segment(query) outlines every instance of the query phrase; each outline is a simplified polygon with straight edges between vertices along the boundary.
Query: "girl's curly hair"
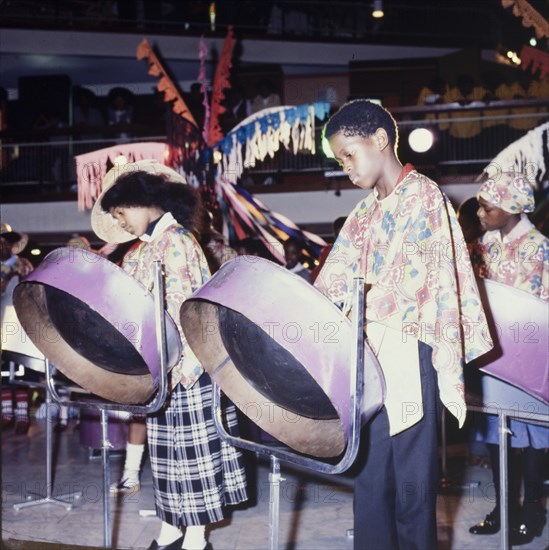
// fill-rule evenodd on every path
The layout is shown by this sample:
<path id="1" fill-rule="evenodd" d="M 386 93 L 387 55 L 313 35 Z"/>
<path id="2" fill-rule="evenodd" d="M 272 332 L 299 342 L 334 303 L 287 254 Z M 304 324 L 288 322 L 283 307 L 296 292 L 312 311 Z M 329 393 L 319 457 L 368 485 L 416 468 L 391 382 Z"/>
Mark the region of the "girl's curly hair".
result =
<path id="1" fill-rule="evenodd" d="M 203 208 L 199 192 L 190 185 L 170 181 L 165 176 L 144 171 L 135 171 L 120 176 L 114 185 L 107 190 L 101 201 L 101 208 L 107 212 L 116 207 L 159 207 L 166 212 L 171 212 L 177 222 L 193 233 L 198 234 L 202 231 L 202 216 Z"/>

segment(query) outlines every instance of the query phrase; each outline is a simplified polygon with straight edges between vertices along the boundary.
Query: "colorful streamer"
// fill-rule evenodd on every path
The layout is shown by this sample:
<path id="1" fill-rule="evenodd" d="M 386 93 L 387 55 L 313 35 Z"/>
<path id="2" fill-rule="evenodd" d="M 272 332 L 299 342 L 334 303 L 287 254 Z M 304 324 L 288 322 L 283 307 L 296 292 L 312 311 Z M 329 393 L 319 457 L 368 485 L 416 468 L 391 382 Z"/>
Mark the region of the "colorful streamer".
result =
<path id="1" fill-rule="evenodd" d="M 231 87 L 230 80 L 230 71 L 232 67 L 232 56 L 234 45 L 234 38 L 233 27 L 229 25 L 227 36 L 225 40 L 219 61 L 216 70 L 212 90 L 210 119 L 208 127 L 207 144 L 211 146 L 224 137 L 219 122 L 219 116 L 227 110 L 221 103 L 225 97 L 224 90 Z"/>
<path id="2" fill-rule="evenodd" d="M 266 109 L 247 118 L 213 146 L 221 155 L 221 160 L 218 165 L 218 175 L 236 184 L 243 172 L 244 168 L 254 167 L 257 161 L 262 161 L 268 156 L 272 158 L 279 149 L 281 145 L 296 154 L 300 151 L 308 151 L 315 154 L 315 118 L 322 120 L 326 118 L 329 112 L 329 102 L 318 102 L 296 106 L 284 106 Z"/>
<path id="3" fill-rule="evenodd" d="M 145 37 L 137 48 L 137 59 L 141 60 L 146 58 L 149 64 L 149 74 L 153 76 L 161 76 L 156 88 L 164 94 L 164 101 L 168 102 L 173 101 L 172 109 L 177 114 L 181 116 L 196 127 L 198 126 L 196 121 L 182 97 L 176 85 L 169 76 L 167 71 L 163 66 L 160 60 Z"/>

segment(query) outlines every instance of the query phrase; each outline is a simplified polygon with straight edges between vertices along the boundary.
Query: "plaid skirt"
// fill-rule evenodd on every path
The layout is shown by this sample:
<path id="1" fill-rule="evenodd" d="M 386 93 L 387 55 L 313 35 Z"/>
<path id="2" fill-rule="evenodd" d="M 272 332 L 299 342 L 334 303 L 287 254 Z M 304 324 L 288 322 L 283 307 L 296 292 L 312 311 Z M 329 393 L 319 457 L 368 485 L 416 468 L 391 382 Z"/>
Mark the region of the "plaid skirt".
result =
<path id="1" fill-rule="evenodd" d="M 246 479 L 242 453 L 232 446 L 221 440 L 214 424 L 212 413 L 212 384 L 209 375 L 205 372 L 192 387 L 186 390 L 179 383 L 168 398 L 167 406 L 157 413 L 147 417 L 147 434 L 155 497 L 155 506 L 158 517 L 172 526 L 206 525 L 224 519 L 223 508 L 247 500 Z M 236 435 L 237 419 L 235 407 L 231 404 L 225 410 L 225 425 L 228 432 Z"/>

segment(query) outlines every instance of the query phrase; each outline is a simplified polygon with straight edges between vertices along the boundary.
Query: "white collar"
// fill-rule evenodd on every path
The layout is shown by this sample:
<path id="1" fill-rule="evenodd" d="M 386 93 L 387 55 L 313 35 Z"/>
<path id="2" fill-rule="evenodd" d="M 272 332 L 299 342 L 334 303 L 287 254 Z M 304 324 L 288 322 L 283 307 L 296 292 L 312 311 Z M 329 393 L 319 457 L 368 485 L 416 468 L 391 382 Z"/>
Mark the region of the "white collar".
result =
<path id="1" fill-rule="evenodd" d="M 151 235 L 146 234 L 146 233 L 140 236 L 139 239 L 144 242 L 151 242 L 154 240 L 169 227 L 172 225 L 177 224 L 177 222 L 171 213 L 172 212 L 166 212 L 160 219 L 156 224 Z"/>
<path id="2" fill-rule="evenodd" d="M 529 219 L 526 214 L 522 213 L 520 220 L 510 232 L 502 238 L 500 230 L 494 230 L 486 232 L 486 238 L 490 240 L 496 240 L 500 242 L 510 242 L 518 239 L 535 227 Z"/>

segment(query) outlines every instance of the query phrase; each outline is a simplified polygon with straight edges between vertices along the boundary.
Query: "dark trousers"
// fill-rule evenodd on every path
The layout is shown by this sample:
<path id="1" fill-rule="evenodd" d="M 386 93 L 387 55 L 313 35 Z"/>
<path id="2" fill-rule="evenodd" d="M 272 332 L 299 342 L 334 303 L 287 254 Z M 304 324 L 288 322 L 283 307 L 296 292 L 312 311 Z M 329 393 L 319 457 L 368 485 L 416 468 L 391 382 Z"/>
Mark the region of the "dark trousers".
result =
<path id="1" fill-rule="evenodd" d="M 390 437 L 388 418 L 384 407 L 364 429 L 361 435 L 360 469 L 355 479 L 354 512 L 354 550 L 401 550 L 408 549 L 429 550 L 437 547 L 436 502 L 439 478 L 438 443 L 441 409 L 436 373 L 432 365 L 432 349 L 420 341 L 419 352 L 424 415 L 420 422 L 395 436 Z"/>
<path id="2" fill-rule="evenodd" d="M 530 521 L 537 522 L 537 515 L 542 509 L 543 483 L 547 465 L 547 454 L 545 449 L 536 449 L 532 447 L 520 448 L 520 457 L 515 454 L 516 449 L 509 448 L 508 463 L 508 471 L 507 475 L 509 488 L 508 501 L 508 507 L 511 525 L 523 523 L 529 525 Z M 499 445 L 488 444 L 491 459 L 493 479 L 495 489 L 496 505 L 494 511 L 495 515 L 499 517 L 500 509 L 500 472 Z M 520 496 L 521 481 L 524 485 L 523 511 L 521 515 Z"/>

